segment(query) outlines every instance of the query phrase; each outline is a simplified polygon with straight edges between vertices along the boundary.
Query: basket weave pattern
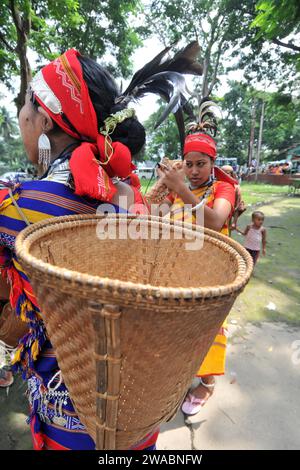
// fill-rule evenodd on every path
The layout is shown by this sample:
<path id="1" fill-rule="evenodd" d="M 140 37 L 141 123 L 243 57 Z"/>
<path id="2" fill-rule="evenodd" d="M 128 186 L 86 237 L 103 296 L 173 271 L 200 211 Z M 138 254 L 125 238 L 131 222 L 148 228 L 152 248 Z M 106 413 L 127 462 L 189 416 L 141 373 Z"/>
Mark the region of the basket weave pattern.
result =
<path id="1" fill-rule="evenodd" d="M 83 215 L 62 217 L 29 226 L 19 236 L 16 243 L 17 255 L 29 276 L 43 314 L 48 333 L 55 350 L 58 362 L 78 415 L 95 441 L 98 449 L 125 449 L 133 445 L 159 424 L 171 418 L 181 404 L 193 376 L 199 367 L 234 301 L 249 279 L 252 267 L 250 256 L 239 244 L 211 231 L 206 231 L 203 250 L 189 251 L 184 249 L 185 239 L 175 239 L 176 224 L 170 224 L 157 218 L 129 217 L 119 216 L 113 217 L 119 226 L 132 222 L 145 224 L 157 230 L 160 235 L 156 240 L 97 240 L 96 225 L 104 216 Z M 184 229 L 185 237 L 202 237 L 201 233 L 191 227 Z M 161 234 L 164 226 L 171 226 L 171 240 L 162 240 Z"/>

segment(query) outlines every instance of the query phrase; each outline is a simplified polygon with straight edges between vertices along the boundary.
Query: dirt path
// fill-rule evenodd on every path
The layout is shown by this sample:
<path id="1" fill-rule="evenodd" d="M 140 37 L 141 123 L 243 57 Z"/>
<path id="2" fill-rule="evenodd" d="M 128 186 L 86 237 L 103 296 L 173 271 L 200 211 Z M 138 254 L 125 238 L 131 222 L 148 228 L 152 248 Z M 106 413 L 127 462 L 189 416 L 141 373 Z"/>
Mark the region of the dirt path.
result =
<path id="1" fill-rule="evenodd" d="M 298 449 L 300 442 L 300 402 L 299 398 L 300 380 L 300 328 L 292 327 L 282 323 L 272 323 L 264 322 L 259 325 L 248 324 L 244 327 L 230 326 L 231 337 L 227 361 L 227 374 L 223 377 L 218 378 L 215 394 L 198 415 L 185 421 L 180 411 L 173 421 L 163 426 L 158 442 L 158 449 Z M 236 383 L 229 383 L 236 378 Z"/>

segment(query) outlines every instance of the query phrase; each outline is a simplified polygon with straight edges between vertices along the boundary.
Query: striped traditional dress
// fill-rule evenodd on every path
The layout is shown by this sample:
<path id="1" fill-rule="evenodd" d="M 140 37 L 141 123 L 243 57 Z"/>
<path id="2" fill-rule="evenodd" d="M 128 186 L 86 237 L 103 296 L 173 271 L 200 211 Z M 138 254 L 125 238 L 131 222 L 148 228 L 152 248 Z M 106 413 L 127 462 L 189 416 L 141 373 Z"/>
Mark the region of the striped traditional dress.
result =
<path id="1" fill-rule="evenodd" d="M 56 449 L 74 450 L 95 449 L 95 444 L 80 421 L 75 411 L 67 389 L 62 379 L 55 355 L 43 323 L 43 314 L 40 310 L 26 273 L 19 263 L 14 250 L 15 239 L 19 232 L 26 227 L 26 218 L 30 224 L 51 217 L 78 214 L 89 214 L 96 213 L 97 208 L 101 202 L 97 200 L 92 200 L 75 195 L 69 183 L 69 176 L 68 161 L 56 166 L 56 171 L 47 175 L 45 179 L 21 183 L 14 186 L 10 195 L 7 189 L 0 190 L 0 266 L 3 276 L 8 276 L 11 285 L 10 302 L 19 317 L 28 323 L 30 328 L 28 333 L 21 339 L 13 359 L 14 368 L 21 371 L 24 379 L 28 380 L 28 395 L 31 411 L 28 421 L 31 426 L 35 450 Z M 132 448 L 137 449 L 154 448 L 158 433 L 157 428 L 141 442 Z M 123 210 L 115 206 L 116 213 Z M 22 213 L 18 210 L 13 200 L 17 203 Z"/>

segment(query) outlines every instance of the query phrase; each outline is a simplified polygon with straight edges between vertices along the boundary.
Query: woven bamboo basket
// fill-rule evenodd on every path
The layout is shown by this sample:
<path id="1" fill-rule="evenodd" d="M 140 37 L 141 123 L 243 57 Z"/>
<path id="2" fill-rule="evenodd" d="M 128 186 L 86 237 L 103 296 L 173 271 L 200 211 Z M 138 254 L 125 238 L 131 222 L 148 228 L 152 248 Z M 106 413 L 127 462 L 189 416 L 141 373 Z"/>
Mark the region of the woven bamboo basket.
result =
<path id="1" fill-rule="evenodd" d="M 19 319 L 10 305 L 9 302 L 7 302 L 0 313 L 0 341 L 4 343 L 8 346 L 14 348 L 18 345 L 19 340 L 28 332 L 28 324 Z"/>
<path id="2" fill-rule="evenodd" d="M 20 233 L 16 241 L 17 256 L 29 276 L 36 296 L 67 387 L 79 417 L 96 443 L 97 449 L 128 449 L 157 426 L 173 417 L 181 403 L 193 378 L 237 296 L 248 282 L 252 269 L 251 257 L 244 248 L 229 238 L 207 229 L 204 234 L 199 230 L 170 223 L 156 217 L 124 216 L 79 215 L 53 218 L 30 226 Z M 103 237 L 105 223 L 116 227 L 116 239 Z M 190 243 L 203 243 L 202 249 L 195 250 L 187 249 Z"/>

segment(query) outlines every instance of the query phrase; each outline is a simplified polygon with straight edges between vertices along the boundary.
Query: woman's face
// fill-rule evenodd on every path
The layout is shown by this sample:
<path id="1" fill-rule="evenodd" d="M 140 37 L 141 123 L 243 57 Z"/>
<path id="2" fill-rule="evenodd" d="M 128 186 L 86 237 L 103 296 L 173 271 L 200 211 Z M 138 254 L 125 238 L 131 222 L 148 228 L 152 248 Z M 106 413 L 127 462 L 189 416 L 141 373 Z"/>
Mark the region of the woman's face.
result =
<path id="1" fill-rule="evenodd" d="M 20 112 L 19 117 L 19 123 L 21 135 L 23 142 L 24 147 L 28 157 L 29 161 L 34 164 L 38 164 L 38 140 L 43 131 L 43 124 L 44 116 L 39 112 L 34 107 L 31 101 L 27 92 L 25 103 Z"/>
<path id="2" fill-rule="evenodd" d="M 186 154 L 184 158 L 184 168 L 185 174 L 193 186 L 199 186 L 204 183 L 208 180 L 211 174 L 213 165 L 213 161 L 208 155 L 198 152 L 191 152 Z"/>

